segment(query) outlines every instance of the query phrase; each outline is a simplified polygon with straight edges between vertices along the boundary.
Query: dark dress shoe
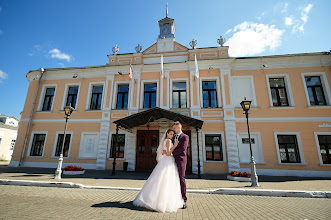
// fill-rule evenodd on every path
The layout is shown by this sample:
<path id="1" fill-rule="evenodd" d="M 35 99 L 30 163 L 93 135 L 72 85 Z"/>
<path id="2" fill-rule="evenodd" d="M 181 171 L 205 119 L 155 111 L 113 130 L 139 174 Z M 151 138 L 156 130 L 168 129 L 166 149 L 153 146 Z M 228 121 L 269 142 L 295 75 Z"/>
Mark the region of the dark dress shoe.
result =
<path id="1" fill-rule="evenodd" d="M 182 209 L 186 209 L 187 207 L 187 205 L 185 201 L 182 208 Z"/>

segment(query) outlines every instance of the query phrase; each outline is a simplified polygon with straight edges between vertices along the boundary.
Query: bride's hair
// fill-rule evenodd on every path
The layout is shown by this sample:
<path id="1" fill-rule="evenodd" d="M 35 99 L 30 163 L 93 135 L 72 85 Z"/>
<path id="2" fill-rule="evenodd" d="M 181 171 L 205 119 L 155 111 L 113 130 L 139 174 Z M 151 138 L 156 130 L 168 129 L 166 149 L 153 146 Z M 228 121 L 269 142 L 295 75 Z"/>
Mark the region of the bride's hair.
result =
<path id="1" fill-rule="evenodd" d="M 168 129 L 166 132 L 166 137 L 164 138 L 167 138 L 167 136 L 171 131 L 174 132 L 174 130 L 172 129 Z"/>

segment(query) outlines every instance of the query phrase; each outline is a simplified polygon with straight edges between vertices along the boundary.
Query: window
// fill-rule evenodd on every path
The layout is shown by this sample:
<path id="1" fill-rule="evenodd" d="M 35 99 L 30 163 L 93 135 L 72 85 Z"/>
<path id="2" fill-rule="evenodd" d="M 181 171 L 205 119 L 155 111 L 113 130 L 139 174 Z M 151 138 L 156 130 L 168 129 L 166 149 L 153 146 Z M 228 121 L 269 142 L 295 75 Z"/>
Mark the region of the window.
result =
<path id="1" fill-rule="evenodd" d="M 14 139 L 12 139 L 11 144 L 9 150 L 13 150 L 14 149 L 16 140 Z M 0 139 L 0 143 L 1 145 L 1 141 Z"/>
<path id="2" fill-rule="evenodd" d="M 129 85 L 118 85 L 118 86 L 117 100 L 116 109 L 127 109 L 128 107 L 128 99 L 129 89 Z"/>
<path id="3" fill-rule="evenodd" d="M 271 90 L 272 102 L 273 106 L 289 106 L 286 90 L 284 78 L 269 78 L 270 90 Z"/>
<path id="4" fill-rule="evenodd" d="M 187 108 L 187 103 L 186 96 L 187 98 L 186 91 L 186 82 L 174 82 L 173 85 L 173 97 L 172 102 L 173 100 L 172 107 L 175 108 Z"/>
<path id="5" fill-rule="evenodd" d="M 44 147 L 45 140 L 46 138 L 46 134 L 34 134 L 31 148 L 30 152 L 30 156 L 42 156 Z"/>
<path id="6" fill-rule="evenodd" d="M 322 158 L 323 164 L 331 164 L 331 135 L 318 135 L 318 140 L 320 148 L 320 153 Z"/>
<path id="7" fill-rule="evenodd" d="M 80 87 L 76 86 L 71 86 L 73 87 L 69 87 L 68 92 L 66 104 L 66 106 L 69 106 L 71 104 L 72 107 L 75 108 L 76 108 L 76 104 L 77 100 L 78 88 Z"/>
<path id="8" fill-rule="evenodd" d="M 58 136 L 56 148 L 55 152 L 55 156 L 58 157 L 60 156 L 61 150 L 63 143 L 64 134 L 59 134 Z M 63 157 L 68 157 L 69 150 L 71 137 L 71 134 L 66 134 L 66 136 L 64 146 L 63 153 Z"/>
<path id="9" fill-rule="evenodd" d="M 202 82 L 203 102 L 203 108 L 216 108 L 218 107 L 217 102 L 216 81 L 204 81 Z"/>
<path id="10" fill-rule="evenodd" d="M 52 107 L 53 98 L 54 96 L 55 88 L 47 88 L 45 93 L 44 100 L 43 104 L 42 111 L 50 111 Z"/>
<path id="11" fill-rule="evenodd" d="M 157 84 L 155 83 L 151 83 L 153 84 L 145 84 L 144 87 L 144 108 L 152 108 L 156 106 L 156 100 Z"/>
<path id="12" fill-rule="evenodd" d="M 102 99 L 103 85 L 96 85 L 98 86 L 93 86 L 91 98 L 90 107 L 91 110 L 99 110 L 101 109 Z"/>
<path id="13" fill-rule="evenodd" d="M 301 163 L 300 155 L 298 147 L 297 138 L 297 136 L 295 135 L 277 135 L 279 151 L 279 155 L 280 157 L 281 163 Z"/>
<path id="14" fill-rule="evenodd" d="M 305 76 L 305 80 L 307 88 L 309 99 L 310 105 L 326 105 L 326 100 L 324 94 L 322 85 L 321 81 L 320 76 Z"/>
<path id="15" fill-rule="evenodd" d="M 222 142 L 221 135 L 205 135 L 205 146 L 206 156 L 206 160 L 213 161 L 223 161 Z"/>
<path id="16" fill-rule="evenodd" d="M 118 145 L 116 149 L 116 158 L 124 158 L 125 139 L 125 134 L 118 134 Z M 114 158 L 114 154 L 113 149 L 115 145 L 116 139 L 116 134 L 112 134 L 112 141 L 110 151 L 110 158 Z"/>

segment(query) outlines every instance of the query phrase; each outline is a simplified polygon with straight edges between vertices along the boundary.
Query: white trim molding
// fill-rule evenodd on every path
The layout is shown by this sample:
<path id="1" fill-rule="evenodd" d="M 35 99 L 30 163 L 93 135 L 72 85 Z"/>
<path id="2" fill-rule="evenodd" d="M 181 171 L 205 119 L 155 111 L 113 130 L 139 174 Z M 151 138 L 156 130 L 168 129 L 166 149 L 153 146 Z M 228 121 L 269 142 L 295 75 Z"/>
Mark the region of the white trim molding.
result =
<path id="1" fill-rule="evenodd" d="M 53 111 L 53 107 L 55 100 L 57 89 L 57 84 L 47 84 L 43 85 L 40 95 L 38 105 L 37 111 L 40 112 L 51 112 Z M 45 95 L 47 87 L 48 88 L 55 88 L 52 102 L 51 109 L 50 111 L 43 111 L 42 109 L 44 102 Z"/>
<path id="2" fill-rule="evenodd" d="M 62 102 L 61 109 L 59 110 L 63 110 L 66 105 L 67 99 L 68 97 L 69 87 L 74 86 L 78 86 L 78 89 L 77 96 L 75 109 L 77 110 L 78 103 L 79 99 L 80 90 L 81 86 L 81 83 L 66 83 L 65 88 L 65 89 Z"/>
<path id="3" fill-rule="evenodd" d="M 59 156 L 55 156 L 55 155 L 57 144 L 59 134 L 64 134 L 64 132 L 62 131 L 57 131 L 56 134 L 54 142 L 54 145 L 52 154 L 52 158 L 59 158 Z M 63 154 L 63 158 L 64 158 L 68 159 L 70 156 L 71 147 L 72 143 L 73 133 L 72 131 L 68 131 L 67 130 L 66 135 L 69 134 L 70 134 L 70 140 L 68 152 L 68 156 L 66 158 Z"/>
<path id="4" fill-rule="evenodd" d="M 327 106 L 330 106 L 331 104 L 331 95 L 328 81 L 325 72 L 302 72 L 301 74 L 303 82 L 308 107 L 312 106 L 310 103 L 309 96 L 306 83 L 305 80 L 305 76 L 320 76 L 320 78 L 324 94 L 326 101 Z M 314 106 L 315 108 L 315 105 Z"/>
<path id="5" fill-rule="evenodd" d="M 100 133 L 98 132 L 81 132 L 81 139 L 79 148 L 79 152 L 78 159 L 97 159 L 98 154 L 99 138 Z M 84 136 L 86 135 L 96 135 L 97 139 L 95 145 L 95 149 L 96 147 L 95 151 L 97 152 L 95 156 L 82 156 L 81 154 L 82 148 L 84 141 Z"/>
<path id="6" fill-rule="evenodd" d="M 330 171 L 326 171 L 306 170 L 298 170 L 280 169 L 258 169 L 256 170 L 258 175 L 278 176 L 289 176 L 308 177 L 331 177 L 331 173 Z M 250 168 L 242 168 L 241 167 L 240 172 L 245 172 L 249 173 L 251 172 Z"/>
<path id="7" fill-rule="evenodd" d="M 331 166 L 331 164 L 324 164 L 322 158 L 321 154 L 319 141 L 318 139 L 318 135 L 327 135 L 331 136 L 331 132 L 314 132 L 315 139 L 317 150 L 320 163 L 321 166 Z"/>
<path id="8" fill-rule="evenodd" d="M 84 109 L 88 110 L 92 110 L 90 108 L 92 92 L 93 85 L 94 86 L 102 85 L 103 87 L 102 96 L 101 105 L 101 109 L 99 110 L 103 110 L 104 106 L 103 107 L 104 102 L 103 101 L 105 97 L 104 98 L 105 94 L 105 83 L 104 81 L 101 81 L 97 82 L 91 82 L 89 83 L 88 94 L 86 104 L 86 108 Z"/>
<path id="9" fill-rule="evenodd" d="M 269 78 L 283 78 L 284 80 L 286 92 L 288 102 L 289 106 L 285 106 L 286 107 L 295 107 L 293 95 L 290 82 L 289 74 L 288 73 L 284 73 L 282 74 L 266 74 L 266 78 L 267 82 L 268 90 L 270 105 L 270 107 L 275 108 L 280 108 L 280 109 L 284 107 L 284 106 L 273 106 L 272 97 L 270 86 Z"/>
<path id="10" fill-rule="evenodd" d="M 300 132 L 274 132 L 275 143 L 277 152 L 278 160 L 278 164 L 283 165 L 306 165 L 305 163 L 304 156 L 301 139 L 300 134 Z M 278 139 L 277 135 L 295 135 L 297 140 L 298 154 L 299 152 L 300 160 L 302 162 L 298 163 L 282 163 L 281 161 L 279 149 Z"/>
<path id="11" fill-rule="evenodd" d="M 185 82 L 186 84 L 186 108 L 189 108 L 190 104 L 189 99 L 189 79 L 187 78 L 174 78 L 170 79 L 170 108 L 173 108 L 173 83 L 181 83 Z"/>
<path id="12" fill-rule="evenodd" d="M 22 165 L 24 167 L 34 167 L 51 168 L 56 168 L 58 164 L 56 161 L 56 163 L 52 162 L 23 162 Z M 96 164 L 84 163 L 64 163 L 63 162 L 62 167 L 69 166 L 67 165 L 79 166 L 85 169 L 92 169 L 92 170 L 96 169 Z M 11 161 L 10 165 L 8 166 L 13 167 L 17 167 L 19 163 L 19 161 Z"/>
<path id="13" fill-rule="evenodd" d="M 222 97 L 220 89 L 220 81 L 219 76 L 214 76 L 216 77 L 199 77 L 199 86 L 200 88 L 199 92 L 200 98 L 200 108 L 204 109 L 203 104 L 203 95 L 202 82 L 205 81 L 216 81 L 216 85 L 217 101 L 217 108 L 221 108 L 222 106 L 222 101 L 221 103 Z M 205 108 L 208 109 L 213 109 L 211 108 Z"/>
<path id="14" fill-rule="evenodd" d="M 252 148 L 253 154 L 254 159 L 257 165 L 258 164 L 265 164 L 263 153 L 263 149 L 262 145 L 261 136 L 260 132 L 250 132 L 252 139 L 252 135 L 256 135 L 257 137 L 256 144 L 257 142 L 258 150 L 257 148 L 259 158 L 261 158 L 261 161 L 259 162 L 255 159 L 257 159 L 257 155 L 254 155 L 254 151 Z M 246 132 L 237 132 L 238 149 L 239 151 L 239 160 L 240 158 L 240 151 L 239 144 L 242 140 L 240 139 L 244 138 L 248 138 L 248 133 Z M 244 162 L 240 162 L 240 164 L 248 164 L 249 162 L 248 163 Z M 250 159 L 250 154 L 249 157 Z"/>
<path id="15" fill-rule="evenodd" d="M 144 109 L 144 86 L 145 84 L 149 84 L 156 83 L 157 84 L 156 99 L 156 106 L 159 107 L 159 93 L 160 95 L 159 86 L 159 80 L 140 80 L 141 84 L 140 97 L 141 97 L 140 102 L 140 109 Z"/>
<path id="16" fill-rule="evenodd" d="M 118 109 L 121 110 L 126 110 L 130 108 L 131 104 L 131 81 L 118 81 L 114 82 L 114 91 L 112 101 L 111 109 L 116 109 L 117 100 L 118 94 L 118 86 L 121 85 L 127 85 L 129 86 L 128 97 L 127 109 Z"/>
<path id="17" fill-rule="evenodd" d="M 48 133 L 48 131 L 32 131 L 30 138 L 29 146 L 28 149 L 26 157 L 33 158 L 43 158 L 44 156 L 44 152 L 46 145 Z M 36 134 L 44 134 L 46 135 L 45 138 L 43 149 L 42 155 L 40 156 L 30 156 L 31 150 L 32 145 L 35 133 Z"/>
<path id="18" fill-rule="evenodd" d="M 202 132 L 202 137 L 203 141 L 202 145 L 203 149 L 203 157 L 204 161 L 202 162 L 211 163 L 225 163 L 227 162 L 226 157 L 227 159 L 226 154 L 225 145 L 224 132 L 217 131 L 215 132 Z M 221 144 L 222 154 L 223 160 L 221 161 L 208 160 L 207 161 L 206 156 L 205 137 L 207 135 L 221 135 Z"/>

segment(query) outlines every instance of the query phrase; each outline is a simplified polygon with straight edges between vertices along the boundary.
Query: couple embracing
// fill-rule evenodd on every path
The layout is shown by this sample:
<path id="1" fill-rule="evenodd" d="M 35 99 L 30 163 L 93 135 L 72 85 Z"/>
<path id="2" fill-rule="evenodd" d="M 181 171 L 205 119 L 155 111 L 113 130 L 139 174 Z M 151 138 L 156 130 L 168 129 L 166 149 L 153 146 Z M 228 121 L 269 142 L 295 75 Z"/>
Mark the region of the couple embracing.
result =
<path id="1" fill-rule="evenodd" d="M 173 129 L 168 129 L 163 136 L 158 147 L 156 159 L 158 163 L 149 177 L 141 190 L 132 203 L 137 206 L 161 212 L 173 212 L 180 208 L 185 209 L 187 200 L 186 193 L 185 175 L 187 160 L 186 150 L 189 142 L 189 137 L 181 131 L 182 125 L 178 121 L 173 124 Z"/>

